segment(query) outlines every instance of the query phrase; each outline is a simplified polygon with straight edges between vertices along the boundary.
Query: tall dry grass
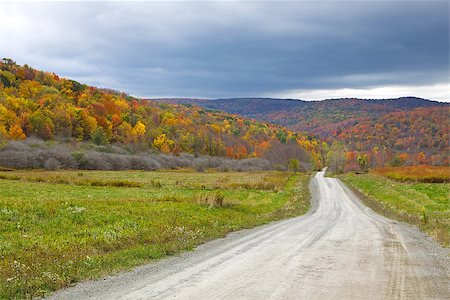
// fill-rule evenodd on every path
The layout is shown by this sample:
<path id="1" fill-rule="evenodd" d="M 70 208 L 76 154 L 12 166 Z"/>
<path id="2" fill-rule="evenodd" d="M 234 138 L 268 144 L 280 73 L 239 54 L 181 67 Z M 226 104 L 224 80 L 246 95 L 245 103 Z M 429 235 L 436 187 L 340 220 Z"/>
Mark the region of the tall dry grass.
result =
<path id="1" fill-rule="evenodd" d="M 417 166 L 390 167 L 374 169 L 372 172 L 375 174 L 379 175 L 395 180 L 403 182 L 411 181 L 412 182 L 439 183 L 443 183 L 450 182 L 450 167 L 444 166 L 436 166 L 421 165 Z"/>

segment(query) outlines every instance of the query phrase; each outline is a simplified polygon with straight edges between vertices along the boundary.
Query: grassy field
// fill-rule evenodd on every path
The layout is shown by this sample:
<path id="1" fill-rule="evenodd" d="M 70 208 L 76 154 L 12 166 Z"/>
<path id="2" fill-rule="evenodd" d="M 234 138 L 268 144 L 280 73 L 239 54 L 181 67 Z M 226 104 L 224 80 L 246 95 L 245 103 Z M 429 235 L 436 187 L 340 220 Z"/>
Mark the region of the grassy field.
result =
<path id="1" fill-rule="evenodd" d="M 389 217 L 416 225 L 424 231 L 432 236 L 445 246 L 450 246 L 450 184 L 446 183 L 401 182 L 393 180 L 375 173 L 369 174 L 347 174 L 339 177 L 363 194 L 366 204 L 375 210 Z"/>
<path id="2" fill-rule="evenodd" d="M 151 172 L 135 171 L 16 171 L 10 172 L 2 171 L 0 178 L 0 298 L 26 298 L 41 296 L 80 280 L 99 277 L 151 261 L 184 250 L 188 250 L 205 241 L 224 236 L 229 232 L 306 212 L 309 204 L 309 193 L 308 189 L 309 175 L 278 172 L 232 173 L 180 171 Z"/>
<path id="3" fill-rule="evenodd" d="M 441 183 L 450 182 L 450 167 L 440 166 L 432 166 L 420 165 L 418 166 L 392 167 L 381 168 L 373 170 L 373 173 L 395 180 L 399 181 L 410 182 L 420 182 L 437 183 Z"/>

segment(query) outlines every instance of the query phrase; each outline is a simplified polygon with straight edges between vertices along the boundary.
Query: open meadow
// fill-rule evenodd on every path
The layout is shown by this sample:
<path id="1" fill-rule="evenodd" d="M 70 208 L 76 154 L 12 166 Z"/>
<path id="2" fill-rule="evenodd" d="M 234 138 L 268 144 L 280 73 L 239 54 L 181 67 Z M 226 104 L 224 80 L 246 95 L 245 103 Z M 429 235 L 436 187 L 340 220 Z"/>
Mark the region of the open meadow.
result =
<path id="1" fill-rule="evenodd" d="M 304 213 L 309 207 L 309 175 L 283 172 L 198 172 L 184 170 L 155 172 L 133 171 L 0 171 L 0 298 L 18 298 L 42 296 L 51 291 L 84 279 L 95 278 L 133 267 L 180 251 L 192 249 L 197 245 L 213 238 L 223 237 L 229 232 Z"/>
<path id="2" fill-rule="evenodd" d="M 366 204 L 378 212 L 395 219 L 416 225 L 425 232 L 431 235 L 443 245 L 448 247 L 450 244 L 450 186 L 448 179 L 450 171 L 450 167 L 440 167 L 417 166 L 413 167 L 385 168 L 373 171 L 367 174 L 347 174 L 339 177 L 362 194 Z"/>

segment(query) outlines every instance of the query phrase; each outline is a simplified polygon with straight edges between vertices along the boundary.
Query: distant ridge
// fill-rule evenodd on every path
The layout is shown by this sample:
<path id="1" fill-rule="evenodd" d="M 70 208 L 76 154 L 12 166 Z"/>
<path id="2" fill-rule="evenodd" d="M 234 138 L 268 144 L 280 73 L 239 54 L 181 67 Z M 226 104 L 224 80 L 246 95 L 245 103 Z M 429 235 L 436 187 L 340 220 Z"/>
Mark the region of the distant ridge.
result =
<path id="1" fill-rule="evenodd" d="M 156 100 L 171 103 L 197 105 L 212 110 L 224 111 L 242 116 L 285 126 L 297 132 L 303 132 L 329 142 L 336 140 L 345 142 L 350 150 L 361 151 L 372 151 L 374 147 L 386 149 L 398 153 L 403 152 L 413 155 L 423 151 L 428 157 L 434 156 L 436 161 L 448 161 L 448 121 L 450 114 L 450 103 L 433 101 L 416 97 L 402 97 L 389 99 L 365 99 L 349 98 L 329 99 L 318 101 L 308 101 L 293 99 L 257 98 L 198 99 L 176 99 Z M 372 132 L 367 129 L 372 127 Z"/>
<path id="2" fill-rule="evenodd" d="M 450 103 L 441 102 L 415 97 L 405 97 L 386 99 L 370 99 L 348 98 L 335 98 L 320 100 L 314 100 L 308 101 L 306 100 L 286 98 L 244 97 L 246 98 L 227 98 L 209 99 L 187 98 L 159 98 L 149 99 L 147 100 L 178 104 L 188 104 L 199 105 L 207 108 L 233 112 L 243 115 L 253 115 L 259 113 L 277 111 L 282 111 L 287 109 L 327 105 L 331 103 L 340 105 L 345 104 L 381 105 L 392 108 L 411 109 L 420 107 L 441 106 L 446 106 Z M 248 107 L 250 105 L 253 107 Z"/>

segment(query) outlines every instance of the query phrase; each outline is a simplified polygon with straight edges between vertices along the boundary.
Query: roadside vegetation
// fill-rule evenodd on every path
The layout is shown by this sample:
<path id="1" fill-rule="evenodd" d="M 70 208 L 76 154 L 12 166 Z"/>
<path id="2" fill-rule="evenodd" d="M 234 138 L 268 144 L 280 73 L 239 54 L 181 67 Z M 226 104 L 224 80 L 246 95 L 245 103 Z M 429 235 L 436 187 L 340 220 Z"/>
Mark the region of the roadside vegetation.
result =
<path id="1" fill-rule="evenodd" d="M 29 298 L 47 295 L 51 291 L 64 287 L 81 280 L 100 277 L 185 250 L 193 249 L 196 245 L 212 239 L 225 236 L 229 232 L 305 213 L 309 205 L 308 183 L 310 176 L 306 174 L 271 171 L 267 172 L 219 172 L 208 170 L 197 172 L 189 170 L 147 172 L 140 171 L 11 171 L 4 169 L 0 175 L 0 298 Z"/>
<path id="2" fill-rule="evenodd" d="M 442 166 L 432 166 L 423 165 L 419 166 L 392 167 L 380 168 L 373 171 L 375 174 L 383 176 L 394 180 L 406 182 L 418 182 L 439 183 L 450 182 L 450 168 Z"/>
<path id="3" fill-rule="evenodd" d="M 375 170 L 366 174 L 358 174 L 348 173 L 339 177 L 362 194 L 366 204 L 378 212 L 395 219 L 416 225 L 422 230 L 432 236 L 446 247 L 450 247 L 450 185 L 448 182 L 448 175 L 450 168 L 441 167 L 436 169 L 428 166 L 419 166 L 421 167 L 394 168 Z M 435 174 L 429 170 L 436 170 Z"/>

